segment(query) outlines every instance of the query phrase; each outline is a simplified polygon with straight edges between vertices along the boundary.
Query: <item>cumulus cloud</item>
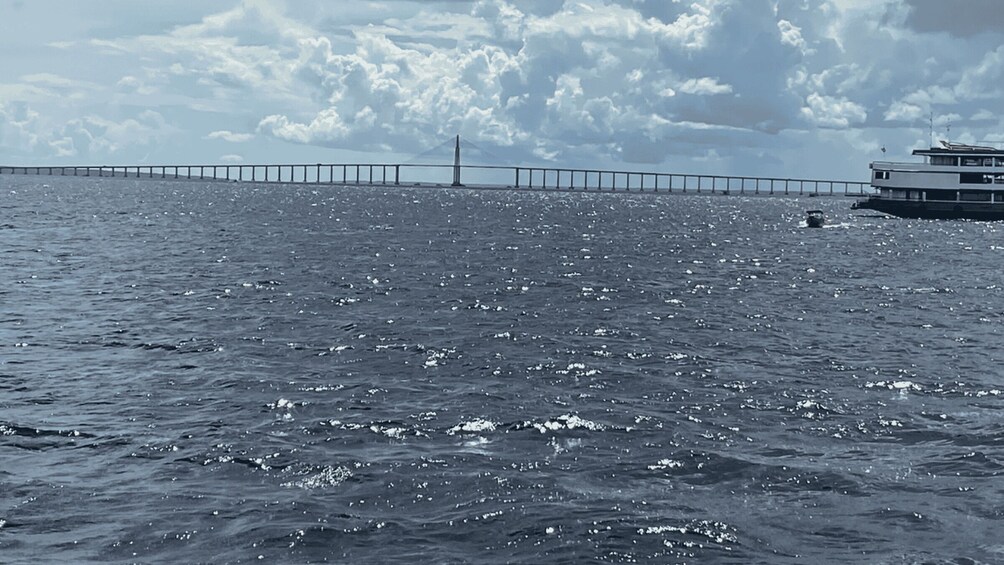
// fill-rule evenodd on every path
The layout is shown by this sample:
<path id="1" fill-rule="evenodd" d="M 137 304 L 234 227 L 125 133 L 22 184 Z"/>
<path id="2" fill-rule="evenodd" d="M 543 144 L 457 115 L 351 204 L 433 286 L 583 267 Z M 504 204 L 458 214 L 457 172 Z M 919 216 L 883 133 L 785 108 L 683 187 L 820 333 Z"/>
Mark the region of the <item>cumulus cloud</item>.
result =
<path id="1" fill-rule="evenodd" d="M 13 149 L 21 153 L 33 152 L 41 139 L 38 132 L 39 113 L 24 103 L 16 103 L 8 105 L 0 104 L 0 146 Z"/>
<path id="2" fill-rule="evenodd" d="M 69 122 L 63 129 L 61 139 L 72 138 L 77 154 L 91 156 L 97 155 L 112 156 L 136 145 L 147 146 L 165 141 L 173 130 L 160 113 L 150 110 L 146 110 L 139 113 L 136 117 L 115 121 L 96 116 L 89 116 Z"/>
<path id="3" fill-rule="evenodd" d="M 821 95 L 813 92 L 806 100 L 806 105 L 802 110 L 803 115 L 810 121 L 821 127 L 834 128 L 846 128 L 853 124 L 858 124 L 864 121 L 867 115 L 865 110 L 862 106 L 847 99 Z"/>
<path id="4" fill-rule="evenodd" d="M 669 137 L 681 137 L 695 123 L 774 132 L 790 121 L 782 105 L 797 109 L 797 98 L 778 97 L 773 87 L 784 82 L 787 69 L 761 65 L 761 60 L 801 56 L 794 44 L 798 29 L 777 24 L 767 1 L 706 0 L 649 17 L 630 2 L 581 1 L 557 3 L 543 11 L 538 5 L 497 0 L 479 0 L 468 14 L 420 13 L 410 19 L 389 20 L 381 26 L 351 28 L 354 50 L 337 53 L 329 37 L 298 38 L 299 57 L 289 70 L 315 94 L 314 113 L 269 113 L 257 124 L 260 133 L 296 143 L 362 147 L 409 144 L 417 148 L 456 133 L 511 150 L 515 157 L 566 158 L 571 152 L 610 151 L 629 158 L 639 151 L 623 152 L 624 145 L 642 140 L 662 148 Z M 714 42 L 722 43 L 738 32 L 745 44 L 738 50 L 751 61 L 732 61 L 727 76 L 706 77 L 701 68 L 723 56 Z M 714 101 L 680 100 L 677 94 L 722 98 Z M 547 150 L 527 143 L 544 136 Z M 749 69 L 754 60 L 763 71 L 750 77 Z M 748 30 L 751 21 L 767 27 Z M 451 47 L 437 46 L 447 39 Z"/>
<path id="5" fill-rule="evenodd" d="M 778 29 L 781 35 L 781 42 L 804 51 L 806 48 L 806 43 L 801 33 L 801 29 L 787 20 L 781 19 L 777 23 Z"/>
<path id="6" fill-rule="evenodd" d="M 775 133 L 798 125 L 799 95 L 779 92 L 806 50 L 804 24 L 777 17 L 772 0 L 697 0 L 687 3 L 614 0 L 527 2 L 520 0 L 479 0 L 472 5 L 401 2 L 403 9 L 377 23 L 327 20 L 325 32 L 311 26 L 294 7 L 256 0 L 245 0 L 231 8 L 165 33 L 90 40 L 89 46 L 122 56 L 139 53 L 145 62 L 142 72 L 130 71 L 116 82 L 123 102 L 181 105 L 198 112 L 233 112 L 233 107 L 258 108 L 256 135 L 298 144 L 377 151 L 390 147 L 401 153 L 418 153 L 457 133 L 500 150 L 506 160 L 569 159 L 593 160 L 594 156 L 657 163 L 673 152 L 706 155 L 709 130 Z M 249 143 L 252 134 L 217 128 L 208 139 Z M 105 141 L 104 150 L 111 151 L 121 145 Z M 323 14 L 332 10 L 319 4 L 314 8 Z"/>
<path id="7" fill-rule="evenodd" d="M 177 132 L 176 128 L 168 124 L 161 114 L 147 109 L 134 117 L 116 121 L 93 115 L 71 120 L 58 127 L 51 127 L 42 123 L 39 113 L 25 104 L 15 104 L 10 107 L 0 104 L 0 147 L 23 158 L 113 157 L 137 147 L 148 147 L 162 143 Z"/>

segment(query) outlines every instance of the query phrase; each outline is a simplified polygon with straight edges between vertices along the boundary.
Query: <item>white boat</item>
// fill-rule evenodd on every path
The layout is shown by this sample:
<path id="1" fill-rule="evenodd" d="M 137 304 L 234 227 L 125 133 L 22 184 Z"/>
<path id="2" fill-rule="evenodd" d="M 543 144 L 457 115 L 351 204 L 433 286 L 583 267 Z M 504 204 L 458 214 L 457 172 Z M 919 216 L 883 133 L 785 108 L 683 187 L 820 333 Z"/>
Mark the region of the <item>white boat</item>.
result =
<path id="1" fill-rule="evenodd" d="M 914 150 L 912 154 L 924 157 L 923 163 L 888 162 L 877 161 L 870 164 L 872 175 L 871 185 L 878 193 L 853 203 L 852 209 L 869 209 L 904 218 L 1004 220 L 1004 151 L 991 147 L 941 142 L 941 146 Z"/>

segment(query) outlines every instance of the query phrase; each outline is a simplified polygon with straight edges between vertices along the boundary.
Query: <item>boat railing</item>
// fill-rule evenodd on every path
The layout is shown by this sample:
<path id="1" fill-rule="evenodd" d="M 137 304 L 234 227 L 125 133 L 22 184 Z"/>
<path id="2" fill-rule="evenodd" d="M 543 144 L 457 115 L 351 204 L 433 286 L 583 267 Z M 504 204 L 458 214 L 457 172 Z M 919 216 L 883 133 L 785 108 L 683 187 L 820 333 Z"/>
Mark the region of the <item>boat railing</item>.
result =
<path id="1" fill-rule="evenodd" d="M 970 166 L 960 167 L 960 165 L 907 162 L 875 161 L 870 165 L 873 170 L 880 170 L 904 172 L 951 171 L 963 170 L 968 171 L 978 171 L 981 169 L 999 169 L 999 166 L 988 165 Z"/>
<path id="2" fill-rule="evenodd" d="M 967 198 L 934 198 L 926 197 L 922 199 L 915 197 L 910 197 L 903 195 L 881 194 L 870 194 L 862 195 L 864 200 L 869 200 L 873 199 L 885 201 L 918 202 L 957 203 L 976 203 L 985 204 L 1004 205 L 1004 198 L 992 195 L 988 191 L 986 194 L 992 198 L 981 199 Z"/>

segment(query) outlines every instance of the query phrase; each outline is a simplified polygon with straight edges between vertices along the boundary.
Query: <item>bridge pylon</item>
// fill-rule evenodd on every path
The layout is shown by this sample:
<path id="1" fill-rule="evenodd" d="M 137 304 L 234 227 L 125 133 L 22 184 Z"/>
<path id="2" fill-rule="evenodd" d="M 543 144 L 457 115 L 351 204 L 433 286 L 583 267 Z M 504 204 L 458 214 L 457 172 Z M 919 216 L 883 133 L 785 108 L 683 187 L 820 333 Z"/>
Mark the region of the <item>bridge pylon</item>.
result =
<path id="1" fill-rule="evenodd" d="M 460 137 L 458 133 L 456 137 L 455 154 L 453 170 L 453 178 L 452 187 L 460 187 L 464 185 L 461 182 L 461 169 L 460 146 Z"/>

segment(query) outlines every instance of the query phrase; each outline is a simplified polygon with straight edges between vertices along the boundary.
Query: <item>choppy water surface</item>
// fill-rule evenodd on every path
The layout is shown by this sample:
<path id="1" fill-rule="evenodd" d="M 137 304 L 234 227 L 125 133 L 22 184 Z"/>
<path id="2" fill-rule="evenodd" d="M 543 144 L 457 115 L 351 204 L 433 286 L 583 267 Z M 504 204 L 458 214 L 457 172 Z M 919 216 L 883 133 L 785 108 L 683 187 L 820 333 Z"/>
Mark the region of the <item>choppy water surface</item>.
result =
<path id="1" fill-rule="evenodd" d="M 401 563 L 608 562 L 797 563 L 842 562 L 999 562 L 1004 428 L 1001 422 L 1004 225 L 984 223 L 892 220 L 851 214 L 847 200 L 371 189 L 19 177 L 0 178 L 0 560 L 7 562 L 312 562 Z M 804 209 L 824 207 L 833 225 L 820 231 L 804 228 Z"/>

